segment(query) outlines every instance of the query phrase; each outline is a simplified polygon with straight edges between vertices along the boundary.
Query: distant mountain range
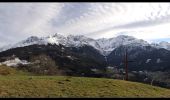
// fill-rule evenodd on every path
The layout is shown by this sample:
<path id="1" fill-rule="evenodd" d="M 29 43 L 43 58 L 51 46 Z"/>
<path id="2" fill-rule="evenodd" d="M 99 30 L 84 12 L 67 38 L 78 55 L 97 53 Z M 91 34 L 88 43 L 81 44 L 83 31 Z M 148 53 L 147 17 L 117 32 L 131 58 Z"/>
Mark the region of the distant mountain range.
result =
<path id="1" fill-rule="evenodd" d="M 45 37 L 41 37 L 41 38 L 34 36 L 32 36 L 28 38 L 27 39 L 22 41 L 15 44 L 11 44 L 0 48 L 0 52 L 3 51 L 13 48 L 22 47 L 31 45 L 36 44 L 40 45 L 53 44 L 59 45 L 60 44 L 66 47 L 80 47 L 84 45 L 90 46 L 94 48 L 99 51 L 102 55 L 106 55 L 106 56 L 110 54 L 114 49 L 119 47 L 123 45 L 124 46 L 151 46 L 155 48 L 163 48 L 169 50 L 170 50 L 170 43 L 163 41 L 159 43 L 153 43 L 149 44 L 148 42 L 141 39 L 137 39 L 131 36 L 122 35 L 116 36 L 118 37 L 111 38 L 105 39 L 107 38 L 96 39 L 88 38 L 82 35 L 76 35 L 78 36 L 70 35 L 66 37 L 60 34 L 56 34 L 51 36 Z"/>
<path id="2" fill-rule="evenodd" d="M 44 54 L 49 55 L 62 69 L 66 69 L 70 71 L 74 72 L 74 74 L 89 73 L 87 74 L 92 73 L 91 69 L 101 69 L 105 68 L 109 66 L 116 66 L 119 68 L 123 68 L 124 52 L 126 48 L 128 52 L 128 58 L 129 60 L 133 60 L 135 62 L 129 63 L 129 71 L 138 71 L 142 70 L 155 71 L 165 71 L 170 70 L 170 43 L 166 42 L 154 43 L 148 43 L 148 42 L 141 39 L 137 39 L 131 36 L 128 36 L 122 35 L 112 38 L 108 38 L 96 39 L 88 38 L 82 35 L 76 36 L 70 35 L 66 37 L 61 35 L 62 34 L 57 34 L 46 37 L 40 37 L 32 36 L 26 39 L 15 44 L 8 45 L 1 48 L 0 49 L 0 61 L 4 61 L 2 58 L 9 56 L 16 55 L 20 59 L 29 61 L 29 57 L 33 55 Z"/>

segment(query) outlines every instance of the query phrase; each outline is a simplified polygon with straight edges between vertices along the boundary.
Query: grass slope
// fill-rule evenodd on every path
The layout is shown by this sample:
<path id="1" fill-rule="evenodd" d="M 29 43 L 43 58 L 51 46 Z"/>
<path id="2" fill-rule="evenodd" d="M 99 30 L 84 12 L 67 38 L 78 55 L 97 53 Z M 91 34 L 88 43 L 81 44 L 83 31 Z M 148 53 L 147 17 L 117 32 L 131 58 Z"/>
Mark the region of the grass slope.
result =
<path id="1" fill-rule="evenodd" d="M 0 97 L 78 97 L 128 97 L 170 97 L 170 90 L 158 87 L 148 85 L 140 83 L 134 82 L 130 82 L 121 80 L 117 80 L 100 78 L 94 78 L 76 77 L 56 76 L 33 76 L 25 75 L 27 74 L 22 75 L 19 73 L 21 75 L 6 75 L 8 76 L 1 75 L 0 78 Z"/>
<path id="2" fill-rule="evenodd" d="M 12 76 L 25 75 L 34 75 L 32 73 L 24 72 L 20 70 L 18 70 L 14 68 L 9 67 L 4 65 L 0 65 L 0 76 Z"/>

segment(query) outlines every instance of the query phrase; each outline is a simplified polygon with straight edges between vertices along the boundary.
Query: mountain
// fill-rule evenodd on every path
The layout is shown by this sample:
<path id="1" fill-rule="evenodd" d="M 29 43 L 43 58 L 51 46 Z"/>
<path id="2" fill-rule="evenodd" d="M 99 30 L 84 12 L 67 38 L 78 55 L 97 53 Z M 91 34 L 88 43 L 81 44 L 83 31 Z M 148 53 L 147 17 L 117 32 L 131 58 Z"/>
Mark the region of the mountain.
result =
<path id="1" fill-rule="evenodd" d="M 150 44 L 143 40 L 139 39 L 137 39 L 131 36 L 127 36 L 121 35 L 114 38 L 105 39 L 107 38 L 97 39 L 96 40 L 94 39 L 88 38 L 82 35 L 76 36 L 70 35 L 66 37 L 65 37 L 60 34 L 56 34 L 51 36 L 39 38 L 35 36 L 32 36 L 28 38 L 27 39 L 22 41 L 15 44 L 5 46 L 1 48 L 0 47 L 0 51 L 4 51 L 13 48 L 22 47 L 35 44 L 41 45 L 43 44 L 45 45 L 50 44 L 54 44 L 58 45 L 61 44 L 65 46 L 66 47 L 80 47 L 86 45 L 91 46 L 97 50 L 103 55 L 107 56 L 108 55 L 116 48 L 122 45 L 127 45 L 142 46 L 146 46 L 150 45 Z"/>
<path id="2" fill-rule="evenodd" d="M 139 39 L 137 39 L 131 36 L 120 35 L 114 38 L 106 39 L 102 38 L 104 39 L 98 39 L 97 41 L 100 46 L 100 47 L 104 52 L 105 50 L 105 54 L 108 55 L 116 48 L 121 46 L 124 45 L 140 46 L 148 46 L 149 45 L 146 41 Z"/>
<path id="3" fill-rule="evenodd" d="M 5 58 L 11 58 L 10 56 L 14 55 L 20 59 L 21 61 L 25 60 L 29 62 L 28 63 L 31 61 L 33 56 L 45 54 L 45 55 L 49 56 L 55 61 L 57 66 L 59 66 L 59 68 L 65 71 L 68 75 L 72 75 L 79 76 L 82 74 L 83 74 L 86 76 L 92 76 L 93 73 L 92 73 L 91 69 L 95 68 L 99 69 L 103 69 L 106 66 L 104 58 L 97 50 L 90 46 L 82 46 L 78 48 L 76 47 L 66 47 L 62 45 L 50 44 L 45 44 L 47 45 L 41 44 L 43 45 L 38 44 L 34 44 L 32 45 L 21 47 L 19 47 L 7 50 L 0 53 L 0 62 L 4 62 L 3 63 L 8 59 Z"/>
<path id="4" fill-rule="evenodd" d="M 158 43 L 152 43 L 151 45 L 154 47 L 159 48 L 163 48 L 169 50 L 170 50 L 170 43 L 168 42 L 162 41 Z"/>
<path id="5" fill-rule="evenodd" d="M 127 46 L 121 46 L 117 48 L 108 55 L 108 63 L 112 66 L 118 66 L 123 68 L 124 66 L 123 62 L 124 60 L 124 52 L 126 48 L 128 48 L 127 50 L 128 56 L 128 60 L 134 62 L 129 62 L 129 67 L 128 69 L 132 71 L 141 71 L 145 70 L 150 71 L 166 71 L 170 70 L 170 61 L 169 63 L 170 55 L 170 51 L 162 48 L 160 49 L 155 48 L 151 46 L 143 46 L 145 47 L 139 46 L 135 46 L 129 45 Z"/>
<path id="6" fill-rule="evenodd" d="M 135 61 L 133 63 L 129 63 L 129 70 L 132 71 L 139 71 L 143 70 L 152 71 L 165 71 L 170 70 L 170 65 L 169 61 L 170 57 L 170 53 L 169 49 L 170 47 L 169 43 L 165 42 L 155 43 L 149 44 L 148 42 L 141 39 L 137 39 L 131 36 L 129 36 L 121 35 L 116 37 L 105 39 L 107 38 L 95 39 L 89 38 L 82 35 L 74 36 L 75 35 L 70 35 L 66 37 L 60 34 L 55 34 L 50 36 L 44 37 L 39 38 L 41 37 L 32 36 L 20 42 L 6 46 L 0 49 L 0 62 L 5 61 L 3 57 L 8 57 L 12 55 L 16 55 L 19 59 L 29 61 L 31 56 L 34 55 L 38 55 L 45 54 L 49 56 L 53 59 L 54 59 L 57 65 L 61 67 L 61 69 L 68 70 L 68 72 L 73 73 L 78 75 L 86 73 L 88 77 L 94 73 L 92 70 L 97 68 L 98 69 L 104 69 L 108 66 L 118 66 L 118 68 L 122 68 L 124 67 L 123 62 L 124 58 L 124 54 L 125 48 L 128 49 L 128 59 Z"/>

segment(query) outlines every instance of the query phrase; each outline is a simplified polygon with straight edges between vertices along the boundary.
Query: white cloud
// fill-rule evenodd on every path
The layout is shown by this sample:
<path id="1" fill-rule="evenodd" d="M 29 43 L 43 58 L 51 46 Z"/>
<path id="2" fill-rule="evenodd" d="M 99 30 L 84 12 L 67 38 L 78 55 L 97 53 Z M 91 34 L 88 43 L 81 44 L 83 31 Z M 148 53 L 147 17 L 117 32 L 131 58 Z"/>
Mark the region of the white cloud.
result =
<path id="1" fill-rule="evenodd" d="M 44 36 L 52 34 L 59 32 L 65 35 L 72 34 L 81 34 L 85 35 L 89 37 L 96 38 L 106 37 L 107 38 L 116 36 L 123 33 L 123 34 L 130 35 L 135 36 L 133 37 L 144 39 L 149 41 L 150 40 L 161 38 L 165 38 L 170 37 L 170 3 L 0 3 L 0 40 L 1 44 L 0 45 L 4 45 L 6 43 L 16 42 L 20 40 L 24 39 L 32 35 L 40 36 Z"/>
<path id="2" fill-rule="evenodd" d="M 15 41 L 18 39 L 23 39 L 27 37 L 27 36 L 34 35 L 41 36 L 51 32 L 51 24 L 49 23 L 51 19 L 59 13 L 60 12 L 56 11 L 61 9 L 61 5 L 55 4 L 47 4 L 43 3 L 41 4 L 23 3 L 9 3 L 11 4 L 5 3 L 1 3 L 2 6 L 0 6 L 0 22 L 1 20 L 0 27 L 0 35 L 3 35 L 8 38 L 11 38 L 11 41 Z"/>

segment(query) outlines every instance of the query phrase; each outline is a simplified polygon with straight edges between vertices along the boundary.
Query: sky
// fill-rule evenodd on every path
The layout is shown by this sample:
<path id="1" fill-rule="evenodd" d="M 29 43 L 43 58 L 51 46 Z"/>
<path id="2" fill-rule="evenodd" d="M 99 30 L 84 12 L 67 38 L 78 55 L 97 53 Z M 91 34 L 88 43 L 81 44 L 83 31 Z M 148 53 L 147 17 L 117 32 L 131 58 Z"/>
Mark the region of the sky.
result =
<path id="1" fill-rule="evenodd" d="M 88 3 L 80 3 L 78 2 L 74 3 L 70 3 L 64 2 L 62 3 L 0 3 L 0 46 L 3 46 L 9 44 L 18 42 L 27 38 L 31 36 L 35 36 L 42 37 L 50 35 L 57 33 L 61 34 L 65 36 L 72 34 L 73 35 L 84 35 L 88 37 L 96 39 L 101 38 L 111 38 L 120 35 L 128 35 L 133 36 L 136 38 L 143 39 L 149 42 L 154 42 L 165 41 L 170 42 L 170 3 L 121 3 Z"/>

